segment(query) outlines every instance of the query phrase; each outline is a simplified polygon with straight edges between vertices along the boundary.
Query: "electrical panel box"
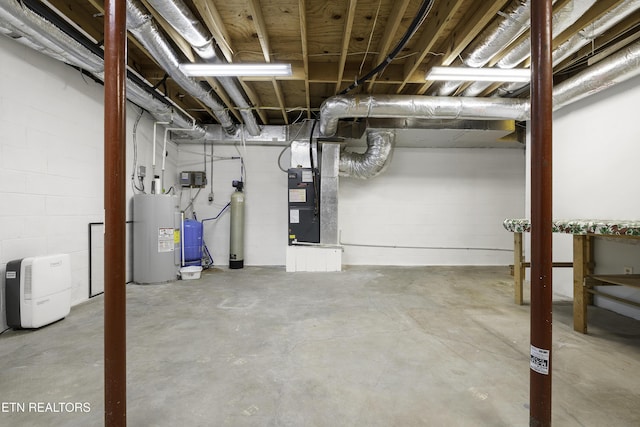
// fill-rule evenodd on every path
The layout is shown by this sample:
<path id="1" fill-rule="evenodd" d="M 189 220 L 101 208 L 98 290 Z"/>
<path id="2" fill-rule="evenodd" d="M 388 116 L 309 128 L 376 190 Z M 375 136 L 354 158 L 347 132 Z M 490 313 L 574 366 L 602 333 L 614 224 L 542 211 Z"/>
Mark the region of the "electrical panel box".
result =
<path id="1" fill-rule="evenodd" d="M 184 171 L 180 173 L 180 185 L 183 187 L 190 187 L 201 188 L 206 186 L 207 182 L 206 173 L 202 171 Z"/>
<path id="2" fill-rule="evenodd" d="M 318 173 L 309 168 L 292 168 L 288 170 L 289 232 L 289 244 L 297 242 L 320 243 L 320 202 L 319 198 L 320 178 Z"/>

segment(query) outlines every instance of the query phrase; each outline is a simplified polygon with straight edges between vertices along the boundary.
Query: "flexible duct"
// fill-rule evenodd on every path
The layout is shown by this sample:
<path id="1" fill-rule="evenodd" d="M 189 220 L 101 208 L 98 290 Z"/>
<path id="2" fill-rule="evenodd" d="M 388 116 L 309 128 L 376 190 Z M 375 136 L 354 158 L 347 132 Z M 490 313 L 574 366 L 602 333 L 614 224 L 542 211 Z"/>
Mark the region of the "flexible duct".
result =
<path id="1" fill-rule="evenodd" d="M 155 10 L 175 29 L 179 32 L 205 62 L 216 63 L 224 63 L 217 54 L 212 36 L 204 27 L 182 0 L 148 0 Z M 217 77 L 217 79 L 239 109 L 244 121 L 245 126 L 250 135 L 255 136 L 260 135 L 260 129 L 252 110 L 236 80 L 231 77 Z"/>
<path id="2" fill-rule="evenodd" d="M 104 81 L 103 60 L 59 28 L 29 9 L 18 5 L 15 1 L 11 1 L 0 3 L 0 26 L 4 28 L 4 34 L 22 44 L 49 56 L 54 59 L 82 68 L 90 72 L 97 78 Z M 132 102 L 142 107 L 155 117 L 159 121 L 172 122 L 172 125 L 182 127 L 189 130 L 188 134 L 193 137 L 203 137 L 206 129 L 198 126 L 193 129 L 193 120 L 150 94 L 148 90 L 142 87 L 131 79 L 127 79 L 127 98 Z M 45 31 L 35 31 L 36 27 Z"/>
<path id="3" fill-rule="evenodd" d="M 556 48 L 552 53 L 552 59 L 554 67 L 615 25 L 640 8 L 640 0 L 625 0 L 601 16 L 579 32 L 575 34 Z M 518 83 L 517 82 L 504 84 L 496 90 L 495 94 L 501 96 L 508 96 L 518 90 L 526 86 L 526 84 Z"/>
<path id="4" fill-rule="evenodd" d="M 519 99 L 487 98 L 434 97 L 415 95 L 382 95 L 380 96 L 335 96 L 324 101 L 320 109 L 320 134 L 326 136 L 332 136 L 337 130 L 339 118 L 364 118 L 368 117 L 387 118 L 467 119 L 475 119 L 500 120 L 504 119 L 525 120 L 529 117 L 529 101 Z"/>
<path id="5" fill-rule="evenodd" d="M 4 27 L 26 37 L 36 44 L 42 47 L 41 51 L 52 54 L 57 58 L 63 58 L 64 62 L 84 69 L 91 72 L 102 72 L 104 68 L 102 59 L 95 55 L 86 48 L 51 23 L 21 4 L 16 0 L 1 0 L 0 5 L 0 21 L 4 23 Z"/>
<path id="6" fill-rule="evenodd" d="M 215 99 L 211 95 L 198 81 L 184 74 L 179 68 L 179 62 L 175 53 L 164 37 L 158 30 L 151 17 L 137 0 L 127 0 L 127 26 L 129 30 L 136 38 L 149 52 L 159 64 L 175 82 L 190 94 L 197 98 L 210 108 L 228 134 L 235 134 L 236 126 L 231 119 L 227 109 Z"/>
<path id="7" fill-rule="evenodd" d="M 572 0 L 553 14 L 552 37 L 555 37 L 564 31 L 585 13 L 588 9 L 592 7 L 596 0 Z M 505 54 L 505 56 L 496 63 L 496 67 L 501 68 L 514 68 L 531 55 L 531 35 L 528 36 Z M 467 87 L 461 94 L 461 96 L 476 96 L 486 89 L 491 86 L 492 82 L 475 82 Z"/>
<path id="8" fill-rule="evenodd" d="M 370 179 L 382 173 L 387 167 L 391 160 L 395 136 L 394 132 L 387 130 L 367 130 L 367 150 L 363 153 L 356 153 L 344 151 L 340 153 L 339 166 L 339 175 L 344 176 L 362 179 Z"/>
<path id="9" fill-rule="evenodd" d="M 554 107 L 555 111 L 569 104 L 601 91 L 616 84 L 623 82 L 640 74 L 640 42 L 635 42 L 605 60 L 600 62 L 571 78 L 555 86 L 553 91 Z"/>
<path id="10" fill-rule="evenodd" d="M 496 19 L 482 32 L 477 40 L 468 46 L 461 55 L 463 65 L 476 68 L 484 66 L 498 53 L 529 27 L 530 21 L 530 6 L 531 0 L 514 0 L 500 14 L 503 19 Z M 462 82 L 458 81 L 447 81 L 437 85 L 429 92 L 435 95 L 444 96 L 452 94 L 459 87 Z"/>

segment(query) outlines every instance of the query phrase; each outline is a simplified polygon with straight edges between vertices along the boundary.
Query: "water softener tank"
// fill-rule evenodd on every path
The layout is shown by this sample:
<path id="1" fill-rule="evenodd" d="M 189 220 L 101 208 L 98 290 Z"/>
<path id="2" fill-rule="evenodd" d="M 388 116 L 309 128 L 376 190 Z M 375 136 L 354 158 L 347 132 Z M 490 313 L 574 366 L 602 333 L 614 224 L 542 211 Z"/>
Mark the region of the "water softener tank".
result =
<path id="1" fill-rule="evenodd" d="M 243 183 L 241 182 L 234 182 L 234 187 L 236 187 L 236 191 L 231 195 L 230 208 L 230 252 L 229 267 L 232 269 L 238 269 L 243 268 L 244 264 L 244 208 L 245 196 L 242 191 Z"/>
<path id="2" fill-rule="evenodd" d="M 184 265 L 191 266 L 200 266 L 202 263 L 202 248 L 203 224 L 197 220 L 187 219 L 184 222 Z"/>

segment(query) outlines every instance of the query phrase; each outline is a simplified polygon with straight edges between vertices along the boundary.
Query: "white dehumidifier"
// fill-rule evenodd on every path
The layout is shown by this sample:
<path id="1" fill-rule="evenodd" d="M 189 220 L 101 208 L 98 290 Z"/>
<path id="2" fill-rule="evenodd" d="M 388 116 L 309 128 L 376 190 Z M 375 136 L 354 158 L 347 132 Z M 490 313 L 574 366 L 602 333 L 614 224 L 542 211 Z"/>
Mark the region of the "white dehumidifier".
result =
<path id="1" fill-rule="evenodd" d="M 71 275 L 69 255 L 65 254 L 31 257 L 9 262 L 6 267 L 5 298 L 7 325 L 13 329 L 28 328 L 38 328 L 68 316 L 70 311 L 71 289 Z"/>

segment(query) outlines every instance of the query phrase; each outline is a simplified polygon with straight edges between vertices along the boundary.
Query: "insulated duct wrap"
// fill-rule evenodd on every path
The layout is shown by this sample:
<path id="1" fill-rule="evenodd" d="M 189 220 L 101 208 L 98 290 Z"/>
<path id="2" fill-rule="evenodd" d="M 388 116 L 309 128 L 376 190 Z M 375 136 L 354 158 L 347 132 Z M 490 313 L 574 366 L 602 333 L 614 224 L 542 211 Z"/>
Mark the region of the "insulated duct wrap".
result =
<path id="1" fill-rule="evenodd" d="M 588 9 L 592 7 L 596 0 L 573 0 L 553 14 L 552 37 L 556 37 L 570 26 L 585 13 Z M 496 67 L 508 69 L 514 68 L 531 56 L 531 37 L 530 35 L 508 52 L 507 52 L 503 58 L 496 63 Z M 492 82 L 475 82 L 467 87 L 461 94 L 461 96 L 477 96 L 486 89 L 491 86 Z"/>
<path id="2" fill-rule="evenodd" d="M 155 25 L 150 15 L 144 10 L 142 5 L 137 0 L 127 0 L 127 26 L 129 30 L 136 38 L 151 54 L 160 65 L 171 77 L 175 82 L 190 94 L 200 100 L 212 110 L 214 114 L 228 134 L 235 134 L 236 126 L 231 119 L 227 109 L 215 99 L 211 95 L 199 82 L 183 73 L 179 68 L 179 62 L 175 53 Z"/>
<path id="3" fill-rule="evenodd" d="M 367 130 L 367 150 L 363 153 L 341 152 L 339 162 L 339 175 L 361 179 L 370 179 L 382 173 L 387 167 L 391 160 L 393 148 L 395 141 L 395 136 L 394 132 L 387 130 Z"/>
<path id="4" fill-rule="evenodd" d="M 552 32 L 554 38 L 564 31 L 580 18 L 589 9 L 595 4 L 596 0 L 572 0 L 559 10 L 553 13 L 552 26 Z M 523 40 L 511 50 L 507 52 L 503 58 L 495 64 L 500 68 L 514 68 L 531 55 L 531 36 Z"/>
<path id="5" fill-rule="evenodd" d="M 63 58 L 64 62 L 84 69 L 90 72 L 97 73 L 104 71 L 103 60 L 90 51 L 50 22 L 21 4 L 16 0 L 1 0 L 0 5 L 0 22 L 6 28 L 29 39 L 30 43 L 25 43 L 43 47 L 41 51 L 48 53 L 57 58 Z"/>
<path id="6" fill-rule="evenodd" d="M 590 67 L 586 70 L 571 78 L 555 86 L 553 92 L 554 110 L 558 109 L 634 77 L 640 74 L 640 42 L 636 42 L 604 60 Z"/>
<path id="7" fill-rule="evenodd" d="M 479 40 L 468 47 L 462 55 L 465 65 L 471 67 L 482 67 L 488 63 L 493 57 L 529 27 L 530 23 L 530 8 L 531 0 L 516 0 L 511 2 L 501 15 L 503 19 L 497 20 L 485 29 L 481 35 Z"/>
<path id="8" fill-rule="evenodd" d="M 332 136 L 337 130 L 339 118 L 364 118 L 368 117 L 385 118 L 460 119 L 502 120 L 506 119 L 519 120 L 527 120 L 529 116 L 529 100 L 494 98 L 433 97 L 414 95 L 382 95 L 365 97 L 353 96 L 335 96 L 324 101 L 320 109 L 320 134 L 326 136 Z"/>
<path id="9" fill-rule="evenodd" d="M 460 56 L 463 58 L 462 65 L 477 68 L 485 65 L 506 46 L 513 41 L 516 37 L 529 28 L 530 22 L 530 6 L 531 0 L 513 0 L 500 14 L 503 19 L 496 19 L 481 33 L 476 42 L 472 43 Z M 436 95 L 443 96 L 452 94 L 464 82 L 458 81 L 446 81 L 435 85 L 431 92 Z"/>
<path id="10" fill-rule="evenodd" d="M 552 51 L 552 62 L 554 67 L 556 66 L 583 47 L 612 27 L 640 8 L 640 0 L 625 0 L 601 16 L 579 32 L 575 34 Z M 500 96 L 508 96 L 527 85 L 516 82 L 505 84 L 498 88 L 494 94 Z"/>
<path id="11" fill-rule="evenodd" d="M 211 35 L 181 0 L 148 0 L 154 9 L 177 31 L 181 34 L 194 50 L 206 63 L 224 63 L 216 53 L 215 45 Z M 260 135 L 260 128 L 252 111 L 251 106 L 247 101 L 236 79 L 232 77 L 216 77 L 218 81 L 239 109 L 248 133 L 253 136 Z"/>

